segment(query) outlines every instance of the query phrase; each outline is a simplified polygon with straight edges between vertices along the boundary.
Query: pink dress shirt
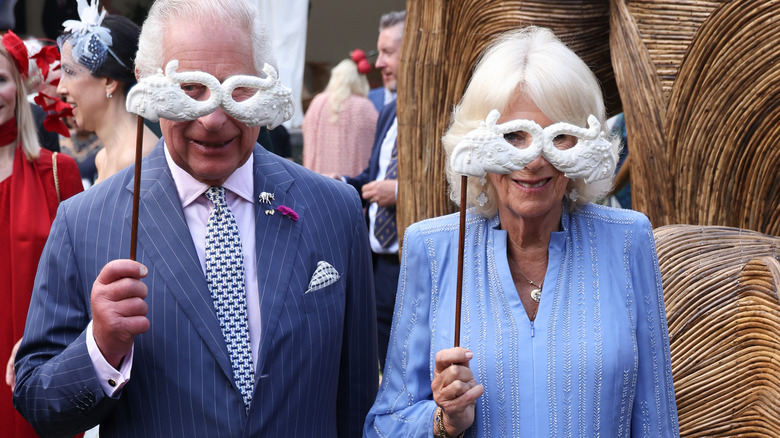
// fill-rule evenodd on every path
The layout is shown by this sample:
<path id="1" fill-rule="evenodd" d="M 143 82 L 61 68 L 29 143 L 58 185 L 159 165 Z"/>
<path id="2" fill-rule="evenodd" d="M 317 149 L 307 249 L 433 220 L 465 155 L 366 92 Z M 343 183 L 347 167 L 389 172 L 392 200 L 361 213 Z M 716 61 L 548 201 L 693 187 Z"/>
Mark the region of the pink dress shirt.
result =
<path id="1" fill-rule="evenodd" d="M 260 330 L 259 287 L 258 289 L 255 250 L 255 214 L 253 198 L 254 190 L 253 157 L 251 153 L 247 162 L 233 172 L 221 186 L 226 187 L 226 200 L 237 221 L 242 244 L 245 263 L 245 287 L 248 323 L 252 353 L 253 365 L 256 366 L 259 352 Z M 195 179 L 174 162 L 166 145 L 165 154 L 176 187 L 183 212 L 205 277 L 205 238 L 209 214 L 215 206 L 203 195 L 209 186 Z M 125 357 L 119 370 L 110 365 L 101 354 L 96 344 L 92 331 L 92 321 L 87 328 L 87 347 L 101 385 L 108 396 L 115 397 L 130 378 L 133 350 Z"/>

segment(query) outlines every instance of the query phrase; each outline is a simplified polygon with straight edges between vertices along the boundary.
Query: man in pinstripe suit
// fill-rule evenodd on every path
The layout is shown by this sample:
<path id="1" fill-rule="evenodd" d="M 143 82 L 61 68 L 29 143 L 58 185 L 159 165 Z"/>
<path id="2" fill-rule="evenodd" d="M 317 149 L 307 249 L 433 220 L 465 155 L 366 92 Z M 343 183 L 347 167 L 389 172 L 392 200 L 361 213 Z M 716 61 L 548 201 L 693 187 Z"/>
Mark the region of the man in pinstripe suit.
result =
<path id="1" fill-rule="evenodd" d="M 375 310 L 370 252 L 359 197 L 353 188 L 313 173 L 254 144 L 260 130 L 236 119 L 250 116 L 224 102 L 211 113 L 179 121 L 161 120 L 163 139 L 142 164 L 137 262 L 128 259 L 134 169 L 128 168 L 83 194 L 62 204 L 42 256 L 23 340 L 17 359 L 14 404 L 42 436 L 69 436 L 100 424 L 100 437 L 358 437 L 377 390 Z M 229 77 L 258 76 L 263 62 L 273 63 L 254 5 L 247 1 L 157 0 L 143 28 L 135 67 L 142 78 L 176 58 L 179 72 L 203 72 L 223 83 Z M 222 189 L 237 226 L 244 263 L 243 284 L 253 380 L 249 396 L 242 394 L 229 347 L 216 308 L 208 273 L 206 236 L 215 202 L 203 194 Z M 214 90 L 195 81 L 180 88 L 198 102 Z M 242 102 L 241 88 L 232 98 Z"/>

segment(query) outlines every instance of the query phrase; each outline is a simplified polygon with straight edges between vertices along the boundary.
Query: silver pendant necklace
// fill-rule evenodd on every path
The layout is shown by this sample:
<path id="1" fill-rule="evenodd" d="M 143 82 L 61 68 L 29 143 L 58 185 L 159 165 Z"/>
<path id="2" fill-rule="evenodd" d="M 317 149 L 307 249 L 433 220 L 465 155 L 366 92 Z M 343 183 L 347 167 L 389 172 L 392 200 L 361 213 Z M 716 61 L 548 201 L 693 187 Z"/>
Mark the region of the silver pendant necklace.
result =
<path id="1" fill-rule="evenodd" d="M 514 267 L 516 271 L 520 273 L 523 278 L 530 284 L 535 287 L 530 293 L 531 299 L 537 303 L 539 303 L 541 299 L 543 280 L 541 284 L 537 284 L 529 279 L 517 266 L 509 256 L 508 259 L 510 264 Z"/>

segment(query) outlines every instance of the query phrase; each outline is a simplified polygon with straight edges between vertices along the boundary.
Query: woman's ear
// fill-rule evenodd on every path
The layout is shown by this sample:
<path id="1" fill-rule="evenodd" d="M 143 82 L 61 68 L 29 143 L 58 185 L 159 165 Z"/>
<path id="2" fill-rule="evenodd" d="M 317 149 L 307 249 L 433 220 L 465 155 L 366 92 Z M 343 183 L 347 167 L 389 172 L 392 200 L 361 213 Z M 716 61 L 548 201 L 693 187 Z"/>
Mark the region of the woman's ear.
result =
<path id="1" fill-rule="evenodd" d="M 120 88 L 120 82 L 114 79 L 106 77 L 105 79 L 104 77 L 105 82 L 105 86 L 106 96 L 113 96 Z"/>

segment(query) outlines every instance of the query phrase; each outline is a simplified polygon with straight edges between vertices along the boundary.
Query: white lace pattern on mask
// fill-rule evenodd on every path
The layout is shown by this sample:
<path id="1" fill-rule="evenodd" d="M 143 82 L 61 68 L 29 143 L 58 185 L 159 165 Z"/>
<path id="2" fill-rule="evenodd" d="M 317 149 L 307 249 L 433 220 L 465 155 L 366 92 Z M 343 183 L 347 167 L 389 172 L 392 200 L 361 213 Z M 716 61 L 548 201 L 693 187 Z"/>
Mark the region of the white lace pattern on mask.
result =
<path id="1" fill-rule="evenodd" d="M 240 75 L 229 77 L 222 83 L 212 75 L 201 71 L 177 72 L 178 60 L 171 60 L 166 66 L 164 74 L 161 69 L 154 75 L 141 79 L 128 93 L 126 107 L 128 111 L 152 121 L 157 121 L 162 118 L 174 121 L 190 121 L 211 113 L 220 107 L 237 120 L 251 126 L 265 126 L 272 129 L 291 118 L 294 110 L 290 89 L 282 84 L 274 68 L 268 64 L 264 65 L 263 71 L 265 78 L 247 75 Z M 208 98 L 201 101 L 191 98 L 182 88 L 182 84 L 198 84 L 207 87 L 210 93 Z M 233 90 L 243 87 L 258 90 L 248 99 L 238 102 L 232 98 Z"/>
<path id="2" fill-rule="evenodd" d="M 530 120 L 515 120 L 500 124 L 496 123 L 500 116 L 498 110 L 492 110 L 479 127 L 466 134 L 453 150 L 450 159 L 451 168 L 459 174 L 480 177 L 488 173 L 506 174 L 522 169 L 541 155 L 552 165 L 571 179 L 581 178 L 590 183 L 611 177 L 615 171 L 616 159 L 612 152 L 612 146 L 596 117 L 591 114 L 588 118 L 589 128 L 585 129 L 565 122 L 556 123 L 544 128 Z M 504 135 L 519 131 L 526 131 L 532 136 L 532 142 L 527 148 L 521 149 L 512 145 L 505 140 Z M 579 140 L 573 147 L 563 150 L 557 149 L 552 141 L 560 134 L 576 136 Z"/>

